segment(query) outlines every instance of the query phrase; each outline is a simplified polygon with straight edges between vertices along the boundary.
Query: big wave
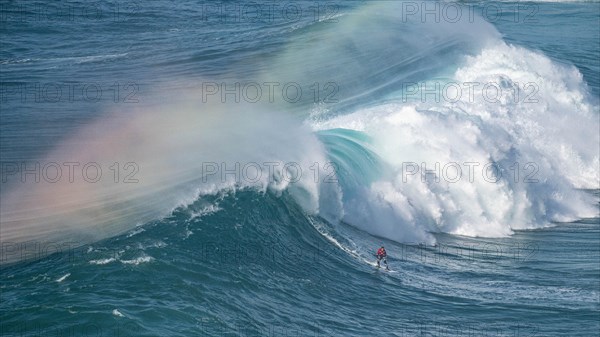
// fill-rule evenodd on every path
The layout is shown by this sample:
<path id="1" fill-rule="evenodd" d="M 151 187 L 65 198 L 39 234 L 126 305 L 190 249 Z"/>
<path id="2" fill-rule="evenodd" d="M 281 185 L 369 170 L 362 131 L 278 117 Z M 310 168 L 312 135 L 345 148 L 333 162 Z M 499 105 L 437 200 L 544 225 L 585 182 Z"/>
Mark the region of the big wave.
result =
<path id="1" fill-rule="evenodd" d="M 72 182 L 18 184 L 2 191 L 2 242 L 23 242 L 33 240 L 90 242 L 114 235 L 172 212 L 175 208 L 224 189 L 252 188 L 261 192 L 290 193 L 307 213 L 318 215 L 332 223 L 343 221 L 372 234 L 402 242 L 435 243 L 431 232 L 439 231 L 472 236 L 506 236 L 517 230 L 598 215 L 594 200 L 580 189 L 599 187 L 598 126 L 598 105 L 590 96 L 581 75 L 574 66 L 559 65 L 540 53 L 505 43 L 493 26 L 483 20 L 437 23 L 404 20 L 397 11 L 399 3 L 380 2 L 363 6 L 337 18 L 337 24 L 320 22 L 295 32 L 294 40 L 259 75 L 265 80 L 295 80 L 301 83 L 334 81 L 340 88 L 339 101 L 324 108 L 317 104 L 205 104 L 184 94 L 178 104 L 163 105 L 128 114 L 111 113 L 87 126 L 50 152 L 44 161 L 118 163 L 135 162 L 140 169 L 136 184 L 116 184 L 110 179 L 98 183 Z M 453 95 L 452 99 L 415 96 L 415 87 L 446 86 L 450 84 L 480 83 L 467 95 Z M 304 173 L 313 172 L 314 164 L 335 163 L 335 179 L 324 181 L 306 173 L 294 179 L 281 179 L 294 173 L 289 163 L 297 163 Z M 250 179 L 207 170 L 249 165 L 257 171 Z M 494 83 L 501 93 L 490 100 L 484 83 Z M 536 95 L 532 98 L 526 84 L 532 84 Z M 465 174 L 473 169 L 473 180 Z"/>

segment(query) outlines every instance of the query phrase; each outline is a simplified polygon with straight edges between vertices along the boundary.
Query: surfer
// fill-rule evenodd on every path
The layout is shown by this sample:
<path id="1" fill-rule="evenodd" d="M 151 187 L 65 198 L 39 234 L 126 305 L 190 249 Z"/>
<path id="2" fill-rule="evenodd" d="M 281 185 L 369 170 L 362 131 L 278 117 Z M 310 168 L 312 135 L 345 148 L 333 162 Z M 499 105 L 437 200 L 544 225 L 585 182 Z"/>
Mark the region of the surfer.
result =
<path id="1" fill-rule="evenodd" d="M 390 270 L 389 269 L 387 262 L 387 254 L 385 249 L 384 246 L 381 246 L 378 250 L 376 255 L 377 257 L 377 267 L 380 268 L 380 262 L 382 259 L 385 264 L 386 268 L 386 270 Z"/>

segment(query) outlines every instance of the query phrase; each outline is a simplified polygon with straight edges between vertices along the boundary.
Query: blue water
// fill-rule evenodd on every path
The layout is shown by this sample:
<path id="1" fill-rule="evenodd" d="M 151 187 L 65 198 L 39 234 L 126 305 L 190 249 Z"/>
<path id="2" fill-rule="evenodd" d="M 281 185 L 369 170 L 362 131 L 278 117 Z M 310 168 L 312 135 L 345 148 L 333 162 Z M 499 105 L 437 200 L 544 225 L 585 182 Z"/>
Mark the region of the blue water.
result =
<path id="1" fill-rule="evenodd" d="M 597 336 L 600 329 L 600 112 L 600 2 L 359 2 L 177 2 L 161 0 L 146 3 L 5 1 L 0 2 L 1 70 L 0 148 L 2 169 L 0 221 L 0 336 Z M 376 268 L 374 253 L 385 244 L 391 271 Z M 458 96 L 437 88 L 462 87 Z M 421 17 L 422 5 L 434 10 Z"/>

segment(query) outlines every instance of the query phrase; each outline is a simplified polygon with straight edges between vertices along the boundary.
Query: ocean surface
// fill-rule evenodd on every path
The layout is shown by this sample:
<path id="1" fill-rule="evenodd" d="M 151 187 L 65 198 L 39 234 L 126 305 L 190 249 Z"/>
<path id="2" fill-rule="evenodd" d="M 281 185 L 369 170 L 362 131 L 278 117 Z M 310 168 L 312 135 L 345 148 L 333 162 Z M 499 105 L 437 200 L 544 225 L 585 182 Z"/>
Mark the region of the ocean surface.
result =
<path id="1" fill-rule="evenodd" d="M 292 2 L 240 1 L 1 1 L 0 6 L 0 153 L 1 157 L 0 226 L 0 336 L 600 336 L 600 3 L 596 1 L 441 1 L 296 1 Z M 384 245 L 390 270 L 375 267 L 375 252 Z"/>

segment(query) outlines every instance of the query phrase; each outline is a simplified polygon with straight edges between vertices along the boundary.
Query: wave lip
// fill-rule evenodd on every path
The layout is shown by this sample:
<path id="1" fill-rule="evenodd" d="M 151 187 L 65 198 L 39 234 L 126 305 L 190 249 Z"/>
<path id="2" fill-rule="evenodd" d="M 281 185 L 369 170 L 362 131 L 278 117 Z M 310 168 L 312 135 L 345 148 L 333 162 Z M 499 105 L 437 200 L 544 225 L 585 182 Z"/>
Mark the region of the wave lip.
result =
<path id="1" fill-rule="evenodd" d="M 198 100 L 184 97 L 180 105 L 166 105 L 125 115 L 110 114 L 88 125 L 58 146 L 40 163 L 78 163 L 80 167 L 87 163 L 97 163 L 107 174 L 97 181 L 78 179 L 71 181 L 65 177 L 56 181 L 35 181 L 31 179 L 3 190 L 1 205 L 1 242 L 16 245 L 30 241 L 86 244 L 122 233 L 139 225 L 168 215 L 177 207 L 190 204 L 200 196 L 228 189 L 251 188 L 261 191 L 271 190 L 280 192 L 287 189 L 308 212 L 318 212 L 318 185 L 309 172 L 314 163 L 325 163 L 321 145 L 308 129 L 289 116 L 267 112 L 257 105 L 197 104 Z M 132 164 L 136 169 L 130 181 L 124 181 L 123 173 L 115 182 L 112 169 L 115 162 L 121 167 Z M 8 254 L 2 262 L 19 258 L 16 254 Z M 294 177 L 294 167 L 306 174 Z M 207 169 L 217 167 L 216 173 Z"/>

